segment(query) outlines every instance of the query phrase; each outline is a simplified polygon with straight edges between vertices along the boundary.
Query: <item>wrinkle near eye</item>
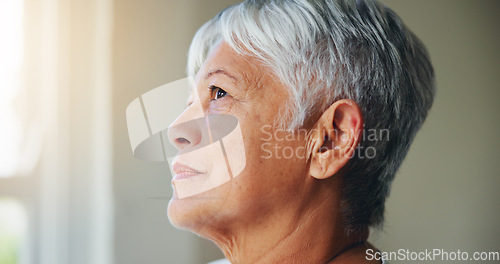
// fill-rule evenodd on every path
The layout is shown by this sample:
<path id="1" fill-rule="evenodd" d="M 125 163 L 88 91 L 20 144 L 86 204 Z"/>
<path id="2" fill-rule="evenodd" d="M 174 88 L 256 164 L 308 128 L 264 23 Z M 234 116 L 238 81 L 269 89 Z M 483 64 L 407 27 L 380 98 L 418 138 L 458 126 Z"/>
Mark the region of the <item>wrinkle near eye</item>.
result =
<path id="1" fill-rule="evenodd" d="M 210 104 L 210 105 L 207 110 L 207 114 L 219 114 L 224 113 L 231 114 L 233 110 L 235 104 L 234 101 L 227 102 L 230 100 L 226 100 L 226 102 L 225 102 L 217 103 L 217 101 L 212 101 Z M 218 99 L 220 100 L 224 99 L 222 98 L 223 99 Z"/>
<path id="2" fill-rule="evenodd" d="M 251 78 L 253 79 L 248 79 L 245 83 L 246 86 L 245 89 L 242 89 L 245 94 L 244 95 L 244 101 L 252 100 L 257 99 L 262 99 L 265 95 L 264 85 L 265 75 L 258 75 L 258 76 Z"/>

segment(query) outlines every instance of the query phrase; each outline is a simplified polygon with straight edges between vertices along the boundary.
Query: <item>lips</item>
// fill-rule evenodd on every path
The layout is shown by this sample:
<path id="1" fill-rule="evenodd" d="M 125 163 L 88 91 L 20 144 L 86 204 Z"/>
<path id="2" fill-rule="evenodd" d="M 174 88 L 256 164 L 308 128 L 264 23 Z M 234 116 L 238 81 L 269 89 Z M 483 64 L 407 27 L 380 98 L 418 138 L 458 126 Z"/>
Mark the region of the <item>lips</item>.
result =
<path id="1" fill-rule="evenodd" d="M 172 169 L 174 173 L 174 180 L 186 179 L 197 175 L 203 174 L 203 173 L 192 168 L 179 162 L 173 164 Z"/>

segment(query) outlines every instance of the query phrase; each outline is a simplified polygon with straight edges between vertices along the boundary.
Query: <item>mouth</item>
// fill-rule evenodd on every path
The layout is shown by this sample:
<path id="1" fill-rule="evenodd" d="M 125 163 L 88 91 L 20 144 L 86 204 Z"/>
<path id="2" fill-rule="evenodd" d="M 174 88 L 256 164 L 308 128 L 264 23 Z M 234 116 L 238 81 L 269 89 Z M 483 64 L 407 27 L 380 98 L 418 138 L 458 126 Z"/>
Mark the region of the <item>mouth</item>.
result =
<path id="1" fill-rule="evenodd" d="M 192 177 L 203 174 L 205 174 L 188 166 L 177 162 L 173 164 L 172 169 L 174 174 L 172 182 L 173 181 L 174 181 L 192 178 Z"/>

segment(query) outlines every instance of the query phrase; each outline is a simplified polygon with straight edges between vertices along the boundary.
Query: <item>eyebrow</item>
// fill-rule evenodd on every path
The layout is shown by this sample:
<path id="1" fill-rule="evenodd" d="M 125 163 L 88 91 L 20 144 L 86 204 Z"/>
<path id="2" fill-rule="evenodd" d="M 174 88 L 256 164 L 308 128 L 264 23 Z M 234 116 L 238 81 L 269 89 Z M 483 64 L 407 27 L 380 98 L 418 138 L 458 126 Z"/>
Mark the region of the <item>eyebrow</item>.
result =
<path id="1" fill-rule="evenodd" d="M 238 79 L 223 69 L 215 69 L 217 70 L 212 70 L 207 73 L 205 77 L 205 79 L 207 79 L 213 75 L 217 74 L 221 74 L 225 75 L 230 78 L 234 80 L 234 81 L 238 81 Z"/>

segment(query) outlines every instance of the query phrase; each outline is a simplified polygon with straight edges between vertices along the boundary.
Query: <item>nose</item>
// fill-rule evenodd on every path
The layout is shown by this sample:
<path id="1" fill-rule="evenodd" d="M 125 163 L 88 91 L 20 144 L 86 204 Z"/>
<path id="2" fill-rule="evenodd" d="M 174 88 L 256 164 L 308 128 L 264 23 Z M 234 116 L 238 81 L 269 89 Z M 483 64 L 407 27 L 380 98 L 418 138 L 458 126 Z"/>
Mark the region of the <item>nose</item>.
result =
<path id="1" fill-rule="evenodd" d="M 170 126 L 168 130 L 168 137 L 169 141 L 173 146 L 179 150 L 184 150 L 196 147 L 198 145 L 199 145 L 202 139 L 202 128 L 200 125 L 199 119 L 204 117 L 203 116 L 201 109 L 198 109 L 197 104 L 193 104 L 186 109 Z"/>

